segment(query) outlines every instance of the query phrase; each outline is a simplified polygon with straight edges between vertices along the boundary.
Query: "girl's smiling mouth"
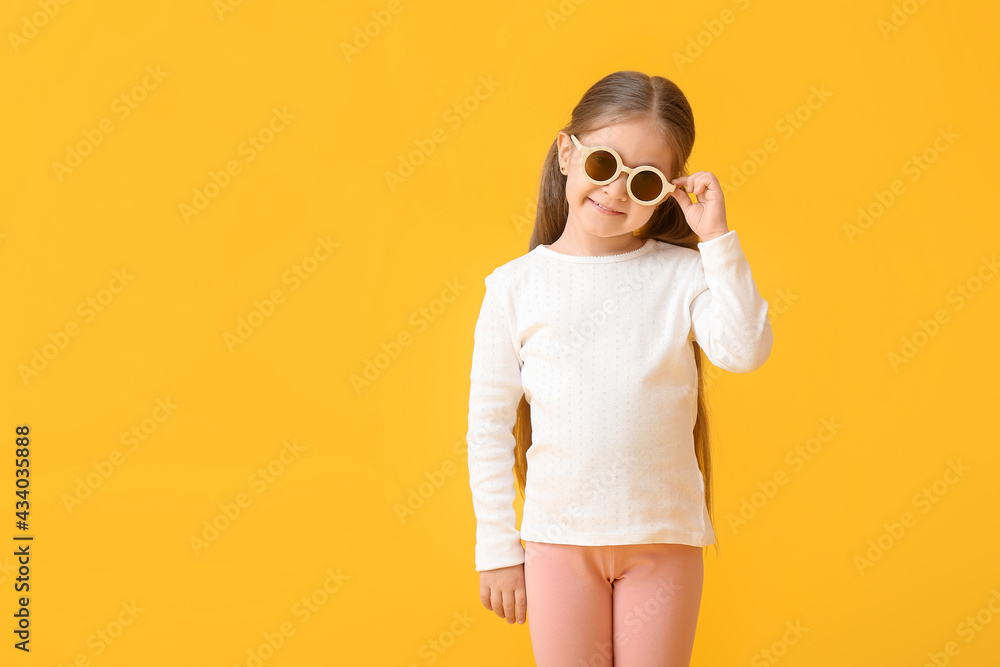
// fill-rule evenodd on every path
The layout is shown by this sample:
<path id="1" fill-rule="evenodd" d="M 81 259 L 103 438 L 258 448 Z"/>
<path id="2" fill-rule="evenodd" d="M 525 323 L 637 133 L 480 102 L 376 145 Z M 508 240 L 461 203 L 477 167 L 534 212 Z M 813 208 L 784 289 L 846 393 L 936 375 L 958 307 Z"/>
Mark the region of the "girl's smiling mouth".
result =
<path id="1" fill-rule="evenodd" d="M 588 200 L 592 203 L 595 208 L 605 214 L 610 215 L 621 215 L 622 213 L 609 208 L 605 207 L 598 203 L 594 200 L 588 197 Z"/>

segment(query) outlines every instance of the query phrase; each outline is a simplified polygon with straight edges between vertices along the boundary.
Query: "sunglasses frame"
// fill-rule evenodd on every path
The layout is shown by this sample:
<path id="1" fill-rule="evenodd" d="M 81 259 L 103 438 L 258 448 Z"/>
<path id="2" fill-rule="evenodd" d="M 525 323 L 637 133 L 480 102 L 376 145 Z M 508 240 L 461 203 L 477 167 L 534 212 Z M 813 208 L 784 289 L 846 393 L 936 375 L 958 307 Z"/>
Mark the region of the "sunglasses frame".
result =
<path id="1" fill-rule="evenodd" d="M 631 199 L 641 206 L 655 206 L 677 188 L 659 169 L 650 165 L 643 165 L 633 168 L 625 166 L 619 154 L 613 148 L 606 146 L 596 146 L 590 147 L 582 145 L 575 135 L 570 135 L 571 139 L 581 154 L 581 170 L 586 178 L 591 182 L 597 185 L 604 185 L 614 182 L 623 172 L 627 174 L 626 191 Z M 636 174 L 644 171 L 651 171 L 658 175 L 664 183 L 664 187 L 659 196 L 653 200 L 644 201 L 637 198 L 632 192 L 631 183 Z M 616 170 L 612 177 L 603 181 L 596 180 L 590 176 L 586 169 L 586 162 L 591 154 L 600 150 L 607 151 L 616 159 Z"/>

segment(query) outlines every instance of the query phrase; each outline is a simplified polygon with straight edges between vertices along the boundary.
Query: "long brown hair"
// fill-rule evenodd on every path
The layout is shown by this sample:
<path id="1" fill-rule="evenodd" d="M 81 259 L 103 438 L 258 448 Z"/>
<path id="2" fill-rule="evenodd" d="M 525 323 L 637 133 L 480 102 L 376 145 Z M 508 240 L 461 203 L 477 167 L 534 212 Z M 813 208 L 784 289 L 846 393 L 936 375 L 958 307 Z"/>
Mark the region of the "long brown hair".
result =
<path id="1" fill-rule="evenodd" d="M 688 174 L 686 164 L 693 148 L 695 129 L 691 106 L 683 93 L 671 80 L 634 71 L 619 71 L 607 75 L 589 89 L 573 110 L 570 122 L 561 130 L 569 134 L 580 134 L 612 124 L 638 119 L 650 119 L 662 132 L 675 154 L 675 173 L 666 175 L 671 179 Z M 558 143 L 555 139 L 547 152 L 542 171 L 535 223 L 529 244 L 529 251 L 541 244 L 552 244 L 563 234 L 569 212 L 566 194 L 566 176 L 561 173 L 558 155 Z M 699 237 L 689 227 L 677 202 L 668 196 L 654 211 L 650 220 L 635 233 L 640 239 L 651 238 L 698 251 Z M 695 452 L 704 481 L 706 504 L 714 531 L 714 520 L 707 404 L 704 399 L 703 352 L 696 342 L 692 341 L 698 379 L 697 414 L 693 432 Z M 515 474 L 520 492 L 523 499 L 527 475 L 526 451 L 531 445 L 530 405 L 522 395 L 513 431 L 515 438 Z M 719 546 L 717 533 L 715 547 L 718 556 Z"/>

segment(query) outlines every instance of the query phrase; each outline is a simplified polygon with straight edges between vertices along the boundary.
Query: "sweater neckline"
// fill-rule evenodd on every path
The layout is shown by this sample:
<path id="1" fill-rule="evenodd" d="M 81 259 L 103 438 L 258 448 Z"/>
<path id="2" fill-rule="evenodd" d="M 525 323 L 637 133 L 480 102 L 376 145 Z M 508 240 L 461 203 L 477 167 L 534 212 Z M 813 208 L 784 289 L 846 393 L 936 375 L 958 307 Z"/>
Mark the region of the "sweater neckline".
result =
<path id="1" fill-rule="evenodd" d="M 644 245 L 632 251 L 617 254 L 597 256 L 581 255 L 571 255 L 553 250 L 547 245 L 541 245 L 537 246 L 543 254 L 552 258 L 567 262 L 584 263 L 608 263 L 629 260 L 642 255 L 653 249 L 655 240 L 651 237 L 645 240 Z"/>

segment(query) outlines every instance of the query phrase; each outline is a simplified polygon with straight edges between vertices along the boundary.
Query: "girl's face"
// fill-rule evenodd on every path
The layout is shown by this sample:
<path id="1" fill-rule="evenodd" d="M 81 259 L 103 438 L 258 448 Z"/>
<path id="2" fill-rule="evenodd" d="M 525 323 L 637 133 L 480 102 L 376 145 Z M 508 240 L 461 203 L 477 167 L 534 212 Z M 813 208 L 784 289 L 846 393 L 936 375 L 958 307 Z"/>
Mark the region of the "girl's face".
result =
<path id="1" fill-rule="evenodd" d="M 666 205 L 670 195 L 656 206 L 642 206 L 630 198 L 625 188 L 628 175 L 623 171 L 614 182 L 598 186 L 587 179 L 581 169 L 582 155 L 567 133 L 560 132 L 558 136 L 558 151 L 561 168 L 567 176 L 566 192 L 569 208 L 567 230 L 576 239 L 586 238 L 590 241 L 600 243 L 597 238 L 629 241 L 633 231 L 642 227 L 650 218 L 657 207 Z M 643 118 L 619 123 L 576 135 L 583 146 L 607 146 L 616 150 L 627 168 L 648 165 L 656 167 L 669 179 L 674 177 L 674 156 L 670 146 L 651 120 Z M 599 209 L 598 204 L 612 210 L 612 213 Z"/>

